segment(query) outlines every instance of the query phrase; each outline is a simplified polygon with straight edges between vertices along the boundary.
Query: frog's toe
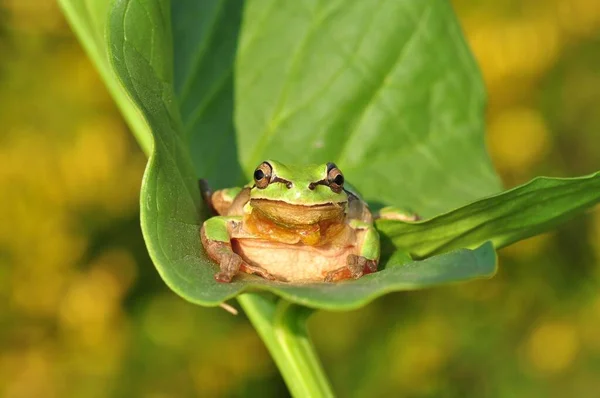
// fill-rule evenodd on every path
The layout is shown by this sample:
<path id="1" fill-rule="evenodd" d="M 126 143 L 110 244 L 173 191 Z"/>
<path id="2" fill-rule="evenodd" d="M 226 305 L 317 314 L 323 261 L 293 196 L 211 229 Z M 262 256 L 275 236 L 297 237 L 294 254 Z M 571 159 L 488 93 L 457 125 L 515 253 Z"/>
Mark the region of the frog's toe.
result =
<path id="1" fill-rule="evenodd" d="M 409 209 L 405 209 L 397 207 L 392 206 L 388 206 L 381 209 L 375 214 L 375 218 L 377 219 L 396 220 L 406 222 L 416 222 L 421 220 L 421 217 L 416 213 Z"/>
<path id="2" fill-rule="evenodd" d="M 337 270 L 331 271 L 325 276 L 324 281 L 325 282 L 334 282 L 339 281 L 347 278 L 348 277 L 344 275 L 348 273 L 348 272 L 347 268 L 343 268 Z"/>
<path id="3" fill-rule="evenodd" d="M 366 259 L 366 270 L 363 272 L 367 272 L 368 271 L 370 273 L 376 272 L 378 267 L 378 261 L 376 260 L 372 260 Z"/>
<path id="4" fill-rule="evenodd" d="M 248 263 L 242 263 L 241 268 L 244 272 L 258 275 L 265 279 L 272 280 L 278 280 L 278 278 L 273 275 L 265 270 L 265 269 L 259 266 L 255 266 L 247 264 Z"/>
<path id="5" fill-rule="evenodd" d="M 232 278 L 238 273 L 243 262 L 242 258 L 237 254 L 233 252 L 228 252 L 230 253 L 223 254 L 220 260 L 220 271 L 213 276 L 218 282 L 227 283 L 231 282 Z"/>
<path id="6" fill-rule="evenodd" d="M 226 283 L 230 283 L 233 277 L 233 275 L 227 273 L 221 272 L 219 272 L 215 274 L 214 277 L 217 282 Z"/>
<path id="7" fill-rule="evenodd" d="M 331 271 L 325 276 L 324 281 L 327 282 L 334 282 L 352 278 L 357 279 L 361 277 L 364 273 L 364 269 L 366 265 L 366 258 L 351 254 L 347 258 L 347 266 Z"/>

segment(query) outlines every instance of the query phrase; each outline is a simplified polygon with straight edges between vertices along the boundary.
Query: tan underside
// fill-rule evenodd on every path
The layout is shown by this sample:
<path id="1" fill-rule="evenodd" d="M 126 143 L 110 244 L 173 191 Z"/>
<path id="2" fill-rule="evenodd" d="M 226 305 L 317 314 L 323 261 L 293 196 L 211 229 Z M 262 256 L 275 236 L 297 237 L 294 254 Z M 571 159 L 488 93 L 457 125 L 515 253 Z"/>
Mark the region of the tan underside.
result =
<path id="1" fill-rule="evenodd" d="M 337 270 L 346 266 L 348 254 L 356 254 L 356 245 L 350 244 L 342 247 L 329 244 L 317 247 L 300 243 L 294 244 L 286 244 L 260 239 L 242 238 L 232 240 L 232 248 L 237 253 L 249 264 L 259 266 L 280 280 L 303 282 L 316 281 L 323 281 L 329 272 Z M 362 240 L 362 231 L 358 231 L 357 236 L 358 241 Z"/>

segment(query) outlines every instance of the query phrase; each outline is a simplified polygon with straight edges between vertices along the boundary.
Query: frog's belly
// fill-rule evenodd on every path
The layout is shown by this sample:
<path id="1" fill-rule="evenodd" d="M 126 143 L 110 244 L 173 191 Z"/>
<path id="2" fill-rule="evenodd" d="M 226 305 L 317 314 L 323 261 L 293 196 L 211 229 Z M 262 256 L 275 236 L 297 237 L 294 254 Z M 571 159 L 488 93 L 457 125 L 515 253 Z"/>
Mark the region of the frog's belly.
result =
<path id="1" fill-rule="evenodd" d="M 279 279 L 302 282 L 315 281 L 323 281 L 326 275 L 331 271 L 345 267 L 347 263 L 347 256 L 356 252 L 354 244 L 342 247 L 329 245 L 321 247 L 317 247 L 300 244 L 291 245 L 256 239 L 237 239 L 233 242 L 233 250 L 241 256 L 250 264 L 260 266 L 268 272 Z"/>

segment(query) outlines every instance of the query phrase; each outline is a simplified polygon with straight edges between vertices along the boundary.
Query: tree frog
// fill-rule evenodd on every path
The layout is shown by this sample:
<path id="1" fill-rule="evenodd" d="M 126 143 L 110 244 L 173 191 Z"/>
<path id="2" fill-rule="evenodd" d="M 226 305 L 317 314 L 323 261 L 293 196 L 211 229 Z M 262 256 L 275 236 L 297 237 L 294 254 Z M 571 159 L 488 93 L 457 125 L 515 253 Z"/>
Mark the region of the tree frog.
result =
<path id="1" fill-rule="evenodd" d="M 339 168 L 333 163 L 299 166 L 288 166 L 274 160 L 266 160 L 259 165 L 254 172 L 252 181 L 242 188 L 228 188 L 211 193 L 207 186 L 201 183 L 201 188 L 204 198 L 217 215 L 205 221 L 200 232 L 203 245 L 208 254 L 220 267 L 214 278 L 220 282 L 230 282 L 239 271 L 259 275 L 267 279 L 291 282 L 310 282 L 321 281 L 330 282 L 359 277 L 377 270 L 380 253 L 379 235 L 373 224 L 373 216 L 366 203 L 345 179 Z"/>

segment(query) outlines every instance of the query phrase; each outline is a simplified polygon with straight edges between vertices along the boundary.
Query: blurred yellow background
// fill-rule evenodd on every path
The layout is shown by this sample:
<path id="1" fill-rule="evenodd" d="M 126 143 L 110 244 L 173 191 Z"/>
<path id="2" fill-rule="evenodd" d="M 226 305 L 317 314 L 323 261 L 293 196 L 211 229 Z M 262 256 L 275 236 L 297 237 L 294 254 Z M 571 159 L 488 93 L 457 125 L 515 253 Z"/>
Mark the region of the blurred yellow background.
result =
<path id="1" fill-rule="evenodd" d="M 178 298 L 164 285 L 147 257 L 138 224 L 138 193 L 145 160 L 94 69 L 68 27 L 55 2 L 45 0 L 5 0 L 0 3 L 0 225 L 0 397 L 97 397 L 286 396 L 286 389 L 260 340 L 243 316 L 234 317 L 219 309 L 198 308 Z M 571 221 L 557 231 L 509 247 L 501 252 L 501 269 L 495 279 L 429 290 L 388 296 L 361 310 L 348 313 L 318 313 L 311 322 L 315 342 L 339 396 L 373 397 L 399 395 L 414 397 L 595 397 L 600 395 L 600 211 L 595 211 Z M 596 0 L 455 0 L 456 9 L 482 69 L 489 92 L 488 141 L 492 157 L 507 186 L 514 186 L 538 175 L 569 176 L 585 174 L 600 169 L 600 2 Z"/>

